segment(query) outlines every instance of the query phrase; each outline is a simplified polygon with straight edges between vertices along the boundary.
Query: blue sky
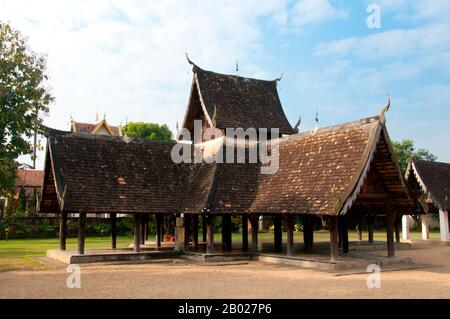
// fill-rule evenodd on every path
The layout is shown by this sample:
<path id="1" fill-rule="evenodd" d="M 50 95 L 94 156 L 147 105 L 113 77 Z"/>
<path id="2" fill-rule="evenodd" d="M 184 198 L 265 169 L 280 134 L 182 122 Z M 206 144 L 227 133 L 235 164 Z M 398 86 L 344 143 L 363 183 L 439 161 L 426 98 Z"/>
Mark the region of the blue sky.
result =
<path id="1" fill-rule="evenodd" d="M 71 115 L 75 120 L 93 122 L 97 111 L 101 117 L 104 113 L 111 124 L 120 124 L 126 120 L 166 123 L 173 129 L 182 120 L 187 102 L 192 75 L 184 57 L 184 51 L 202 68 L 235 74 L 235 62 L 239 60 L 239 75 L 269 79 L 285 74 L 279 85 L 280 98 L 290 122 L 294 124 L 300 114 L 303 119 L 301 130 L 313 129 L 315 109 L 319 109 L 320 127 L 377 115 L 385 103 L 387 90 L 392 95 L 392 106 L 387 116 L 387 125 L 392 139 L 413 139 L 417 147 L 431 150 L 442 161 L 450 162 L 449 131 L 450 114 L 450 0 L 395 0 L 365 1 L 322 0 L 262 1 L 251 0 L 229 1 L 179 1 L 155 2 L 139 0 L 117 1 L 109 0 L 45 1 L 0 0 L 0 20 L 9 22 L 27 36 L 32 49 L 47 55 L 50 78 L 49 85 L 56 100 L 45 120 L 47 125 L 66 130 Z M 370 14 L 366 10 L 370 4 L 377 4 L 381 10 L 381 28 L 368 28 L 366 20 Z"/>

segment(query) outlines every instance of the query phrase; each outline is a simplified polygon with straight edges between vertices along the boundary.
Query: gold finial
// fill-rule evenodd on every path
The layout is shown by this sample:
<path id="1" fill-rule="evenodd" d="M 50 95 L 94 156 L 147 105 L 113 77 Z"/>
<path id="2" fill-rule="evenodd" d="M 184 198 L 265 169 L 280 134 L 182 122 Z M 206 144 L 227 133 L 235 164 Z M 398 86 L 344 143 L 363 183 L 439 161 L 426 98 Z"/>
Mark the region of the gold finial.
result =
<path id="1" fill-rule="evenodd" d="M 97 110 L 96 115 L 96 122 L 98 122 L 99 121 L 98 112 Z"/>
<path id="2" fill-rule="evenodd" d="M 387 99 L 388 99 L 386 104 L 381 111 L 379 116 L 380 118 L 381 123 L 384 124 L 386 123 L 386 119 L 385 115 L 388 110 L 389 112 L 389 110 L 391 103 L 391 99 L 388 91 L 387 95 Z"/>

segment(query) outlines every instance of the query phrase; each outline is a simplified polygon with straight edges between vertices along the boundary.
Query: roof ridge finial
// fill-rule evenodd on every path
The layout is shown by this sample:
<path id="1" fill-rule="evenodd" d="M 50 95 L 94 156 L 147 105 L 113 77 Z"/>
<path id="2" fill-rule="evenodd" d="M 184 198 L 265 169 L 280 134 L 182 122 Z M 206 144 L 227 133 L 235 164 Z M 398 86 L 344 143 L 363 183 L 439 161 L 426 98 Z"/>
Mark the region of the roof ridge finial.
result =
<path id="1" fill-rule="evenodd" d="M 185 52 L 185 55 L 188 62 L 190 64 L 194 67 L 192 68 L 198 68 L 198 66 L 192 61 L 190 59 L 187 52 Z"/>
<path id="2" fill-rule="evenodd" d="M 299 128 L 302 120 L 301 116 L 299 116 L 298 120 L 295 125 L 294 127 L 294 131 L 295 133 L 299 133 Z"/>
<path id="3" fill-rule="evenodd" d="M 315 133 L 318 129 L 319 127 L 319 117 L 318 106 L 316 106 L 316 110 L 315 119 L 316 124 L 314 129 Z"/>
<path id="4" fill-rule="evenodd" d="M 236 71 L 237 76 L 239 72 L 239 67 L 238 60 L 236 60 L 236 70 L 235 68 Z"/>
<path id="5" fill-rule="evenodd" d="M 272 81 L 278 82 L 282 80 L 284 73 L 285 72 L 281 73 L 280 77 L 277 78 Z"/>
<path id="6" fill-rule="evenodd" d="M 387 92 L 387 99 L 388 99 L 386 104 L 381 111 L 379 116 L 380 118 L 381 123 L 384 124 L 386 123 L 386 120 L 385 113 L 390 110 L 389 109 L 391 105 L 391 100 L 389 92 Z"/>

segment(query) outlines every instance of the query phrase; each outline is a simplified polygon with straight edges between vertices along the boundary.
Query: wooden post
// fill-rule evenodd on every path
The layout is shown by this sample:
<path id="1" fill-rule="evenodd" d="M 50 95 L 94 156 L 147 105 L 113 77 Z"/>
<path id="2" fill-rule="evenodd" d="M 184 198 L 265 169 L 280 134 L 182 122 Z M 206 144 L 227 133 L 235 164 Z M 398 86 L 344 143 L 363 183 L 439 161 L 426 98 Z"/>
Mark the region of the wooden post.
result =
<path id="1" fill-rule="evenodd" d="M 278 214 L 273 216 L 274 230 L 274 251 L 277 252 L 281 252 L 282 250 L 282 220 L 281 215 Z"/>
<path id="2" fill-rule="evenodd" d="M 387 256 L 390 257 L 394 257 L 395 255 L 394 238 L 394 228 L 396 220 L 395 212 L 392 209 L 391 201 L 389 200 L 387 201 L 386 202 L 386 220 L 387 228 L 386 226 L 387 236 L 387 252 L 388 250 Z"/>
<path id="3" fill-rule="evenodd" d="M 215 216 L 211 214 L 207 215 L 206 214 L 205 222 L 206 220 L 207 232 L 207 253 L 214 253 L 214 228 Z"/>
<path id="4" fill-rule="evenodd" d="M 244 214 L 242 216 L 242 250 L 246 252 L 248 251 L 248 216 Z"/>
<path id="5" fill-rule="evenodd" d="M 373 243 L 374 241 L 374 218 L 375 216 L 371 214 L 369 214 L 368 217 L 368 241 L 369 243 Z"/>
<path id="6" fill-rule="evenodd" d="M 257 253 L 258 249 L 258 227 L 259 215 L 255 214 L 251 214 L 253 215 L 250 215 L 250 220 L 252 231 L 252 253 Z"/>
<path id="7" fill-rule="evenodd" d="M 357 218 L 356 226 L 357 238 L 358 241 L 362 241 L 362 216 L 360 215 L 358 215 Z"/>
<path id="8" fill-rule="evenodd" d="M 184 228 L 185 232 L 184 243 L 184 250 L 187 251 L 189 250 L 190 239 L 191 231 L 191 215 L 189 214 L 184 214 Z"/>
<path id="9" fill-rule="evenodd" d="M 205 242 L 207 241 L 207 226 L 206 219 L 205 215 L 202 215 L 202 241 Z"/>
<path id="10" fill-rule="evenodd" d="M 117 221 L 117 217 L 116 213 L 110 213 L 111 229 L 111 247 L 112 249 L 116 249 L 116 241 L 117 225 L 116 227 Z"/>
<path id="11" fill-rule="evenodd" d="M 223 214 L 222 217 L 222 249 L 225 251 L 231 251 L 232 249 L 232 242 L 231 221 L 231 215 L 227 214 Z"/>
<path id="12" fill-rule="evenodd" d="M 400 232 L 401 224 L 401 216 L 397 216 L 395 220 L 394 227 L 395 225 L 395 241 L 396 243 L 400 243 L 400 236 L 401 230 Z"/>
<path id="13" fill-rule="evenodd" d="M 59 237 L 60 245 L 60 250 L 66 250 L 66 244 L 67 226 L 67 213 L 63 211 L 61 212 L 60 221 Z"/>
<path id="14" fill-rule="evenodd" d="M 80 254 L 84 254 L 85 250 L 85 227 L 86 217 L 86 213 L 79 213 L 79 217 L 78 236 L 78 253 Z"/>
<path id="15" fill-rule="evenodd" d="M 330 216 L 327 221 L 329 230 L 330 232 L 330 260 L 333 261 L 337 261 L 338 257 L 338 244 L 339 236 L 338 217 Z"/>
<path id="16" fill-rule="evenodd" d="M 141 242 L 140 240 L 141 245 L 145 245 L 145 237 L 146 237 L 145 233 L 146 233 L 145 227 L 146 221 L 145 223 L 146 218 L 146 214 L 142 214 L 141 216 L 140 225 L 140 232 L 141 230 L 140 238 Z"/>
<path id="17" fill-rule="evenodd" d="M 294 224 L 294 216 L 291 214 L 287 214 L 286 217 L 287 237 L 287 254 L 288 256 L 292 256 L 293 254 L 293 244 Z"/>
<path id="18" fill-rule="evenodd" d="M 304 244 L 303 249 L 304 251 L 308 251 L 309 249 L 309 242 L 310 238 L 309 229 L 310 225 L 309 220 L 310 222 L 309 216 L 305 215 L 303 217 L 303 242 Z"/>
<path id="19" fill-rule="evenodd" d="M 134 214 L 134 252 L 140 252 L 140 247 L 141 241 L 140 236 L 141 238 L 141 215 L 139 214 Z"/>
<path id="20" fill-rule="evenodd" d="M 198 234 L 199 236 L 198 227 L 199 215 L 197 214 L 195 214 L 191 217 L 193 217 L 193 243 L 194 249 L 198 249 Z"/>
<path id="21" fill-rule="evenodd" d="M 145 244 L 145 241 L 148 241 L 149 231 L 149 214 L 145 214 L 144 229 L 145 237 L 144 242 Z"/>
<path id="22" fill-rule="evenodd" d="M 344 254 L 347 254 L 349 251 L 349 247 L 348 228 L 348 221 L 346 217 L 347 216 L 342 216 L 341 220 L 342 222 L 342 249 Z"/>
<path id="23" fill-rule="evenodd" d="M 163 216 L 159 214 L 155 214 L 156 224 L 156 246 L 157 248 L 161 248 L 162 232 L 162 228 Z"/>

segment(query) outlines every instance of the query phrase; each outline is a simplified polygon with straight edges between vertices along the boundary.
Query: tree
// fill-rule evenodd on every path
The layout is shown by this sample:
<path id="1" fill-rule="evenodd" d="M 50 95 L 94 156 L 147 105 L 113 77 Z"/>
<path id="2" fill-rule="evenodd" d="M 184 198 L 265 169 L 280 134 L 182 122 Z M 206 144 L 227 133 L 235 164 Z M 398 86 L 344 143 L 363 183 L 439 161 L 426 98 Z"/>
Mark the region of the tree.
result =
<path id="1" fill-rule="evenodd" d="M 25 189 L 22 187 L 21 187 L 18 194 L 18 205 L 16 210 L 16 214 L 21 216 L 26 215 L 27 209 L 27 198 Z"/>
<path id="2" fill-rule="evenodd" d="M 433 161 L 437 160 L 437 156 L 436 156 L 429 151 L 424 149 L 420 149 L 416 150 L 414 146 L 414 141 L 406 139 L 399 142 L 393 141 L 393 146 L 401 169 L 403 174 L 406 172 L 410 159 L 419 159 Z"/>
<path id="3" fill-rule="evenodd" d="M 147 140 L 170 141 L 172 140 L 172 133 L 166 124 L 161 125 L 154 123 L 134 122 L 130 122 L 126 125 L 121 127 L 122 134 L 130 137 L 147 139 Z"/>
<path id="4" fill-rule="evenodd" d="M 7 23 L 0 23 L 0 133 L 1 144 L 0 149 L 0 194 L 10 191 L 14 184 L 18 165 L 16 161 L 19 155 L 31 154 L 32 146 L 29 140 L 35 133 L 42 131 L 42 122 L 41 113 L 47 113 L 49 104 L 54 100 L 44 85 L 48 79 L 46 73 L 46 60 L 29 49 L 25 40 L 18 31 L 13 30 Z"/>

